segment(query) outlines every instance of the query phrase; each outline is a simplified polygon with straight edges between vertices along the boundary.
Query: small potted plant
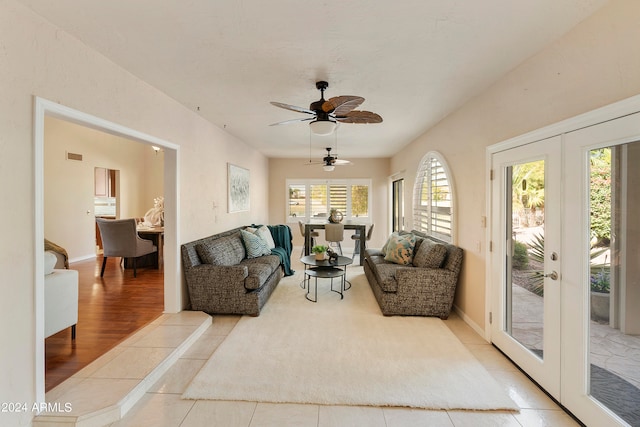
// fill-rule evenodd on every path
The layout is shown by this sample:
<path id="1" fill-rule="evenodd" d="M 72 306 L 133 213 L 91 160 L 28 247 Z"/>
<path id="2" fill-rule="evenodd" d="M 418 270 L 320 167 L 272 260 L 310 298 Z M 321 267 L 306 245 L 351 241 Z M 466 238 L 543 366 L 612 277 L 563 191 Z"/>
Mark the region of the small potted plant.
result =
<path id="1" fill-rule="evenodd" d="M 316 260 L 324 260 L 325 258 L 325 254 L 327 250 L 327 246 L 321 245 L 314 245 L 311 250 L 315 255 Z"/>

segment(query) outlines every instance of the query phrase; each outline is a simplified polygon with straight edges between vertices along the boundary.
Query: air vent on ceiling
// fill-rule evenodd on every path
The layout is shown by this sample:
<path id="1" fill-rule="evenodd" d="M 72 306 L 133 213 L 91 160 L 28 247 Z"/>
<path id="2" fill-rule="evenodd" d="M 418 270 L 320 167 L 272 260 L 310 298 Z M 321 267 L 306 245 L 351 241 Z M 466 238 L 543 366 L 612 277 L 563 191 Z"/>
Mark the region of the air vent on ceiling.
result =
<path id="1" fill-rule="evenodd" d="M 82 161 L 83 157 L 83 155 L 81 154 L 67 152 L 67 160 L 71 160 Z"/>

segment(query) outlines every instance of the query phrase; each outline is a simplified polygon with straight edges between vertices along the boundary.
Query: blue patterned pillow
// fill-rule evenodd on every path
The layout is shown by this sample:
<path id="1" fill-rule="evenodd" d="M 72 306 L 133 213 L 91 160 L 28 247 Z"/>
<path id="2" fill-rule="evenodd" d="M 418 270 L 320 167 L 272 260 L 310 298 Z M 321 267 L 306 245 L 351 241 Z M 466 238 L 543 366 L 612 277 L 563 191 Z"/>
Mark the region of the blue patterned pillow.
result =
<path id="1" fill-rule="evenodd" d="M 415 235 L 411 234 L 406 234 L 400 235 L 393 233 L 385 246 L 386 251 L 384 260 L 398 264 L 405 265 L 411 264 L 413 259 L 413 250 L 415 245 L 416 239 Z"/>
<path id="2" fill-rule="evenodd" d="M 271 250 L 268 246 L 266 241 L 261 237 L 255 234 L 253 234 L 244 230 L 241 230 L 241 233 L 247 255 L 247 258 L 256 258 L 265 255 L 271 255 Z"/>
<path id="3" fill-rule="evenodd" d="M 383 255 L 386 255 L 388 245 L 392 238 L 400 236 L 398 232 L 393 232 L 389 237 L 383 246 L 381 250 L 381 251 Z"/>

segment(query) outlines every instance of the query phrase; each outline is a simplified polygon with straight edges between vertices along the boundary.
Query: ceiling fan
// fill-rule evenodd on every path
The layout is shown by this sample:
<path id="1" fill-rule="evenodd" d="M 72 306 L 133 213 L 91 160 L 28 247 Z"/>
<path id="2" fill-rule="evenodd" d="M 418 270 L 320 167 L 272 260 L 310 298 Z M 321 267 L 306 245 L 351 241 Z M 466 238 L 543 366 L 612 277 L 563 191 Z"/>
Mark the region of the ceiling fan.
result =
<path id="1" fill-rule="evenodd" d="M 328 82 L 319 80 L 316 84 L 316 88 L 321 91 L 321 99 L 310 104 L 308 109 L 278 102 L 271 102 L 272 105 L 289 110 L 308 114 L 310 117 L 288 120 L 272 124 L 271 126 L 301 122 L 307 121 L 311 121 L 310 125 L 312 132 L 318 135 L 328 135 L 334 131 L 338 123 L 357 123 L 361 124 L 374 123 L 380 123 L 383 121 L 381 116 L 373 112 L 354 109 L 364 102 L 364 98 L 356 96 L 339 96 L 331 98 L 328 100 L 324 100 L 324 92 L 328 87 Z"/>
<path id="2" fill-rule="evenodd" d="M 337 154 L 332 156 L 331 151 L 331 147 L 326 147 L 327 153 L 325 157 L 323 157 L 322 161 L 318 161 L 314 162 L 310 160 L 308 164 L 311 165 L 318 164 L 322 164 L 325 171 L 334 171 L 335 166 L 350 165 L 354 165 L 351 161 L 340 159 L 339 160 Z"/>

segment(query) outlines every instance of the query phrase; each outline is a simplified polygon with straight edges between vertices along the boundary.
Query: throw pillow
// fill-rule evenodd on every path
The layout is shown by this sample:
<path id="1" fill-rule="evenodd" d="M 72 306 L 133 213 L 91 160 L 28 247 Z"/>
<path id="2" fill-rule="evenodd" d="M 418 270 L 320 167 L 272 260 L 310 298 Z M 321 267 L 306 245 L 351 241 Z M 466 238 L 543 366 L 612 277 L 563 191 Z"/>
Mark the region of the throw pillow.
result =
<path id="1" fill-rule="evenodd" d="M 47 275 L 53 273 L 53 270 L 57 261 L 57 257 L 56 256 L 53 252 L 49 251 L 45 251 L 44 256 L 44 270 L 45 268 L 44 274 Z"/>
<path id="2" fill-rule="evenodd" d="M 414 245 L 415 247 L 416 237 L 412 234 L 399 235 L 394 233 L 391 236 L 386 246 L 386 254 L 384 259 L 391 262 L 402 265 L 407 265 L 412 263 Z"/>
<path id="3" fill-rule="evenodd" d="M 258 228 L 251 227 L 247 227 L 243 230 L 259 236 L 264 239 L 270 249 L 272 249 L 276 246 L 270 231 L 266 225 L 263 225 Z"/>
<path id="4" fill-rule="evenodd" d="M 389 237 L 383 246 L 381 250 L 382 254 L 385 255 L 386 255 L 386 253 L 389 243 L 394 236 L 398 238 L 399 234 L 398 232 L 393 232 Z"/>
<path id="5" fill-rule="evenodd" d="M 413 266 L 421 268 L 440 268 L 447 254 L 447 250 L 445 246 L 431 241 L 427 239 L 423 239 L 414 255 L 413 262 Z"/>
<path id="6" fill-rule="evenodd" d="M 276 246 L 272 236 L 271 232 L 267 226 L 263 225 L 259 227 L 255 233 L 256 234 L 265 240 L 269 249 L 273 249 Z"/>
<path id="7" fill-rule="evenodd" d="M 204 242 L 196 245 L 196 251 L 202 263 L 207 264 L 229 266 L 239 264 L 245 256 L 245 249 L 242 241 L 240 235 L 234 235 L 232 236 L 227 236 Z"/>
<path id="8" fill-rule="evenodd" d="M 270 255 L 271 251 L 267 245 L 266 241 L 261 237 L 256 234 L 253 234 L 244 230 L 240 230 L 247 254 L 247 258 L 256 258 L 265 255 Z"/>

